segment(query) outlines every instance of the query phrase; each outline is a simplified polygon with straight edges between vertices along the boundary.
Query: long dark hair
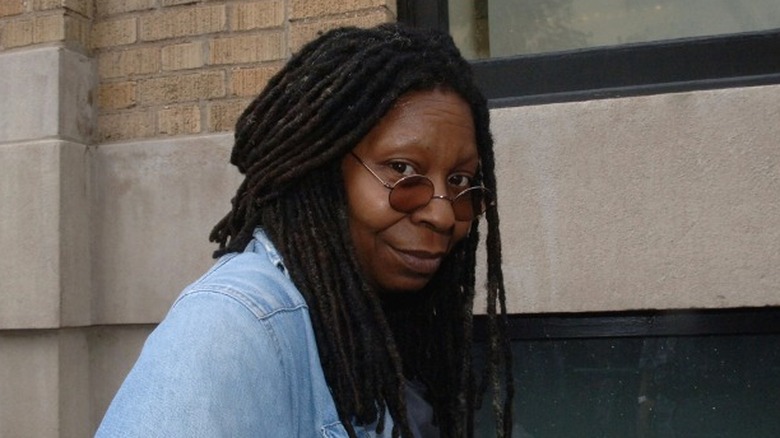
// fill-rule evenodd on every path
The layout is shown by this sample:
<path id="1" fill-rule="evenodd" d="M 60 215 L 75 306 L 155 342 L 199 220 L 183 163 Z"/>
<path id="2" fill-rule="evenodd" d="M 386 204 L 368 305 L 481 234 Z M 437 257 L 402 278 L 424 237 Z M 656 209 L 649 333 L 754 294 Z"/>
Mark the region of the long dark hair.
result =
<path id="1" fill-rule="evenodd" d="M 385 24 L 372 29 L 344 28 L 329 31 L 303 47 L 269 83 L 243 113 L 237 122 L 231 162 L 246 176 L 232 201 L 232 209 L 213 229 L 209 238 L 220 245 L 214 256 L 243 251 L 257 226 L 263 228 L 280 251 L 293 280 L 308 303 L 323 369 L 341 420 L 351 437 L 356 435 L 351 424 L 377 424 L 380 431 L 384 426 L 383 413 L 387 410 L 395 421 L 393 436 L 412 437 L 406 413 L 404 390 L 406 379 L 422 383 L 443 437 L 472 436 L 476 397 L 489 382 L 500 436 L 510 436 L 512 384 L 509 346 L 505 336 L 506 312 L 502 273 L 498 210 L 486 211 L 488 359 L 482 380 L 475 377 L 471 360 L 476 251 L 479 240 L 478 221 L 474 221 L 469 236 L 456 246 L 424 290 L 401 297 L 382 297 L 368 286 L 360 272 L 348 229 L 345 194 L 340 169 L 341 161 L 405 92 L 444 88 L 460 95 L 472 108 L 480 163 L 479 182 L 496 193 L 493 147 L 486 101 L 474 83 L 470 67 L 447 34 L 436 31 L 414 29 L 398 24 Z"/>

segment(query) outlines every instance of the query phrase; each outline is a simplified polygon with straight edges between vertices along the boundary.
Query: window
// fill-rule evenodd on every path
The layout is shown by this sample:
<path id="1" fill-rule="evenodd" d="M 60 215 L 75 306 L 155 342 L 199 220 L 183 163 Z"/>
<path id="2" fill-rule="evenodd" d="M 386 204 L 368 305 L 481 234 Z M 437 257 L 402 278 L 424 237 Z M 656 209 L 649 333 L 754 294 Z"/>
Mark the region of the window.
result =
<path id="1" fill-rule="evenodd" d="M 664 438 L 671 437 L 768 438 L 780 435 L 780 308 L 696 311 L 626 312 L 604 314 L 514 315 L 510 319 L 515 387 L 514 420 L 516 437 L 621 437 Z M 398 0 L 399 19 L 409 24 L 449 30 L 472 63 L 476 76 L 492 107 L 510 106 L 727 87 L 780 84 L 780 28 L 778 0 L 759 1 L 737 0 L 620 0 L 526 0 L 510 11 L 494 9 L 507 0 L 475 1 L 459 12 L 457 0 Z M 607 6 L 621 5 L 623 17 L 600 17 L 601 23 L 587 28 L 575 19 L 585 13 L 578 9 L 591 4 L 601 15 Z M 477 415 L 478 436 L 494 436 L 488 402 Z M 635 31 L 619 32 L 610 24 L 628 18 L 634 12 Z M 534 30 L 532 26 L 515 26 L 517 20 L 530 19 L 553 25 L 548 29 Z M 476 344 L 483 340 L 484 318 L 476 317 Z M 649 18 L 660 5 L 665 15 Z M 734 19 L 701 19 L 705 17 L 730 15 Z M 524 18 L 509 18 L 523 8 Z"/>
<path id="2" fill-rule="evenodd" d="M 780 324 L 780 309 L 744 309 L 740 310 L 604 315 L 516 316 L 510 320 L 515 388 L 513 418 L 516 430 L 513 435 L 526 438 L 581 437 L 626 437 L 663 438 L 672 437 L 767 438 L 780 436 Z M 478 436 L 495 436 L 488 405 L 477 414 Z M 485 323 L 478 317 L 477 329 Z"/>
<path id="3" fill-rule="evenodd" d="M 604 46 L 610 46 L 684 38 L 734 34 L 780 28 L 780 8 L 775 0 L 515 0 L 450 0 L 447 6 L 449 30 L 466 57 L 471 59 L 545 53 Z"/>
<path id="4" fill-rule="evenodd" d="M 473 66 L 479 82 L 493 107 L 700 89 L 780 83 L 780 11 L 775 0 L 566 0 L 398 0 L 400 20 L 418 26 L 433 27 L 450 31 L 465 56 L 474 59 Z"/>

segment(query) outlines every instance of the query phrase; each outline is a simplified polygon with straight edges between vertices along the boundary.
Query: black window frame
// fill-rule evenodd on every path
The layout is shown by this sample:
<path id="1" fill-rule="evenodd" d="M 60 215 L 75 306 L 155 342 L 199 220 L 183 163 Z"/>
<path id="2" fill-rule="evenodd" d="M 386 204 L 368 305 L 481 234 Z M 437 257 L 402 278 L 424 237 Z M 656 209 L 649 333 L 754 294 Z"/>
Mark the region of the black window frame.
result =
<path id="1" fill-rule="evenodd" d="M 729 35 L 678 39 L 652 42 L 480 60 L 472 61 L 476 78 L 492 108 L 643 95 L 722 88 L 780 84 L 780 28 L 767 31 L 749 32 Z M 448 30 L 448 0 L 398 0 L 398 20 L 412 26 Z"/>
<path id="2" fill-rule="evenodd" d="M 683 309 L 605 312 L 528 314 L 513 314 L 508 316 L 507 325 L 507 337 L 513 341 L 557 340 L 595 338 L 653 337 L 752 335 L 780 334 L 780 307 L 745 307 L 722 309 Z M 474 338 L 477 343 L 487 340 L 487 317 L 483 315 L 474 315 Z"/>
<path id="3" fill-rule="evenodd" d="M 513 417 L 518 420 L 540 413 L 539 409 L 529 415 L 529 402 L 548 410 L 552 426 L 561 427 L 560 415 L 585 421 L 601 422 L 601 428 L 609 424 L 613 433 L 631 423 L 631 414 L 639 415 L 644 411 L 646 424 L 652 423 L 653 403 L 640 408 L 643 399 L 661 400 L 650 381 L 670 389 L 680 369 L 701 369 L 698 356 L 679 355 L 668 363 L 674 365 L 669 368 L 656 368 L 652 360 L 643 365 L 640 357 L 631 354 L 637 352 L 636 347 L 650 341 L 651 350 L 660 353 L 669 340 L 680 339 L 688 346 L 698 345 L 703 359 L 718 354 L 721 339 L 726 352 L 738 342 L 755 353 L 764 352 L 777 357 L 773 350 L 756 350 L 756 341 L 762 345 L 775 345 L 780 334 L 780 307 L 748 307 L 736 309 L 711 309 L 583 313 L 579 314 L 517 314 L 509 316 L 507 334 L 512 344 L 516 391 Z M 557 397 L 561 396 L 560 388 L 587 381 L 591 392 L 588 396 L 588 406 L 572 411 L 554 397 L 536 397 L 534 392 L 540 389 L 540 381 L 550 383 L 543 390 L 557 391 Z M 728 379 L 731 375 L 713 373 L 695 374 L 702 379 L 692 385 L 704 384 L 695 391 L 704 395 L 715 394 L 732 384 Z M 488 329 L 486 316 L 480 315 L 474 319 L 474 339 L 477 349 L 477 370 L 483 366 Z M 610 406 L 616 414 L 612 421 L 592 417 L 594 400 L 600 400 L 601 406 Z M 746 358 L 741 362 L 732 355 L 730 365 L 740 365 L 732 371 L 743 370 L 743 366 L 756 371 L 763 368 Z M 778 404 L 776 392 L 774 397 L 762 400 L 768 413 Z M 611 361 L 617 357 L 637 359 L 631 366 Z M 753 389 L 743 394 L 739 392 L 727 393 L 736 399 L 750 392 L 753 396 L 762 389 Z M 594 348 L 591 358 L 583 358 L 583 347 Z M 777 427 L 777 420 L 761 426 L 761 430 Z M 552 435 L 550 427 L 544 436 L 572 436 L 570 432 Z M 541 380 L 530 375 L 543 366 Z M 605 392 L 593 384 L 612 383 Z M 599 348 L 608 344 L 613 349 L 605 355 Z M 576 392 L 566 392 L 565 398 L 577 400 Z M 583 359 L 590 364 L 587 369 L 579 366 Z M 751 374 L 761 381 L 764 373 Z M 770 419 L 759 412 L 755 418 Z M 598 436 L 619 436 L 604 432 Z M 700 346 L 710 346 L 706 352 Z M 732 434 L 725 434 L 721 436 L 743 436 Z M 772 388 L 759 385 L 754 388 Z"/>

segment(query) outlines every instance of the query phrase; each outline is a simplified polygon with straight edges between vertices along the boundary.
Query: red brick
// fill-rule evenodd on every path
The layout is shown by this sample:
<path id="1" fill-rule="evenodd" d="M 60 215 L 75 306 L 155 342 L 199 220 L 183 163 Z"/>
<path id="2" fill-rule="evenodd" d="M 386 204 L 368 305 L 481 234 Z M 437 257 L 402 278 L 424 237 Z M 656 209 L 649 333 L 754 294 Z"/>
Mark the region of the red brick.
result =
<path id="1" fill-rule="evenodd" d="M 99 17 L 104 17 L 129 12 L 143 11 L 153 9 L 156 5 L 156 0 L 95 0 L 95 15 Z"/>
<path id="2" fill-rule="evenodd" d="M 381 6 L 387 6 L 388 0 L 341 0 L 337 1 L 329 0 L 291 0 L 291 19 L 319 17 L 374 8 Z M 390 3 L 395 3 L 391 0 Z"/>
<path id="3" fill-rule="evenodd" d="M 280 59 L 284 57 L 284 34 L 280 31 L 253 35 L 246 35 L 222 38 L 215 39 L 209 42 L 209 64 L 213 65 L 251 63 Z"/>
<path id="4" fill-rule="evenodd" d="M 173 8 L 141 17 L 141 40 L 149 41 L 219 32 L 226 29 L 226 12 L 225 5 L 215 5 L 190 8 Z"/>
<path id="5" fill-rule="evenodd" d="M 220 101 L 214 102 L 209 105 L 209 114 L 208 116 L 209 124 L 208 128 L 209 132 L 216 132 L 231 131 L 235 129 L 235 125 L 239 116 L 251 102 L 251 99 Z"/>
<path id="6" fill-rule="evenodd" d="M 121 45 L 131 44 L 137 42 L 137 26 L 135 17 L 98 22 L 93 25 L 92 36 L 92 48 L 98 48 L 110 47 Z"/>
<path id="7" fill-rule="evenodd" d="M 124 82 L 103 84 L 98 87 L 98 107 L 102 110 L 107 110 L 126 109 L 135 106 L 137 102 L 137 86 L 135 82 L 129 81 Z"/>
<path id="8" fill-rule="evenodd" d="M 202 99 L 211 99 L 225 96 L 226 90 L 224 72 L 220 71 L 207 71 L 192 74 L 161 77 L 148 79 L 141 81 L 139 90 L 141 103 L 145 106 L 159 104 L 165 104 L 178 102 L 195 101 Z"/>
<path id="9" fill-rule="evenodd" d="M 8 48 L 24 46 L 32 44 L 33 40 L 33 20 L 29 19 L 21 20 L 8 22 L 2 29 L 2 35 L 0 35 L 0 44 L 4 48 Z"/>
<path id="10" fill-rule="evenodd" d="M 158 111 L 158 133 L 164 135 L 170 135 L 193 134 L 201 132 L 201 112 L 197 105 L 182 106 L 166 107 Z"/>
<path id="11" fill-rule="evenodd" d="M 0 17 L 6 17 L 15 15 L 19 15 L 25 12 L 25 0 L 2 0 L 0 3 Z"/>
<path id="12" fill-rule="evenodd" d="M 230 23 L 230 29 L 234 31 L 240 31 L 276 27 L 281 27 L 284 23 L 284 2 L 280 0 L 265 0 L 249 3 L 240 3 L 231 6 Z"/>
<path id="13" fill-rule="evenodd" d="M 124 112 L 109 114 L 99 115 L 97 125 L 98 141 L 103 142 L 124 140 L 128 139 L 152 137 L 155 133 L 154 113 L 152 111 L 144 110 L 142 111 Z"/>
<path id="14" fill-rule="evenodd" d="M 167 71 L 200 68 L 205 64 L 204 45 L 202 42 L 193 42 L 167 46 L 162 48 L 161 54 L 162 62 L 162 68 Z"/>
<path id="15" fill-rule="evenodd" d="M 243 96 L 252 97 L 258 95 L 266 85 L 271 77 L 280 70 L 280 66 L 275 65 L 273 66 L 267 66 L 256 68 L 235 69 L 231 71 L 228 91 L 229 95 L 236 96 Z"/>
<path id="16" fill-rule="evenodd" d="M 335 16 L 330 16 L 324 19 L 295 21 L 291 23 L 290 34 L 290 48 L 292 52 L 296 52 L 307 42 L 317 37 L 318 33 L 343 26 L 370 27 L 393 20 L 393 16 L 389 10 L 385 8 L 377 8 L 377 9 L 365 11 L 358 13 L 352 13 Z"/>
<path id="17" fill-rule="evenodd" d="M 160 49 L 156 47 L 143 47 L 139 48 L 129 48 L 107 52 L 100 53 L 98 56 L 98 73 L 100 78 L 116 78 L 128 76 L 144 75 L 159 72 L 160 70 Z"/>

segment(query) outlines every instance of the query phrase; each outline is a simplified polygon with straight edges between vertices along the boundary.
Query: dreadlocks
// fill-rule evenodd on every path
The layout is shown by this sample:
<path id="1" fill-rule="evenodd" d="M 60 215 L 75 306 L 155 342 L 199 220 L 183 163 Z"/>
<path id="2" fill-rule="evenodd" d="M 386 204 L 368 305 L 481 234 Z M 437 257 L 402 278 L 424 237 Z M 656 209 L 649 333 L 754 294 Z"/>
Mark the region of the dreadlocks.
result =
<path id="1" fill-rule="evenodd" d="M 303 47 L 245 110 L 237 122 L 231 162 L 246 176 L 232 201 L 232 209 L 214 228 L 209 238 L 220 245 L 214 256 L 244 251 L 256 227 L 263 227 L 282 255 L 292 279 L 308 303 L 323 369 L 340 417 L 350 436 L 356 436 L 352 424 L 371 424 L 378 421 L 378 431 L 382 431 L 386 409 L 394 420 L 393 436 L 411 437 L 405 406 L 404 387 L 407 379 L 423 383 L 443 437 L 471 436 L 477 387 L 471 359 L 476 250 L 479 239 L 476 220 L 468 237 L 455 246 L 425 290 L 399 297 L 382 297 L 363 280 L 349 235 L 346 197 L 339 164 L 402 95 L 412 90 L 449 89 L 460 95 L 472 108 L 480 163 L 480 182 L 495 193 L 494 160 L 486 101 L 475 85 L 468 66 L 447 34 L 388 24 L 371 29 L 343 28 L 330 31 Z M 490 384 L 500 436 L 510 436 L 512 386 L 508 343 L 505 336 L 506 312 L 502 277 L 498 214 L 495 208 L 487 211 L 488 364 L 482 381 Z"/>

